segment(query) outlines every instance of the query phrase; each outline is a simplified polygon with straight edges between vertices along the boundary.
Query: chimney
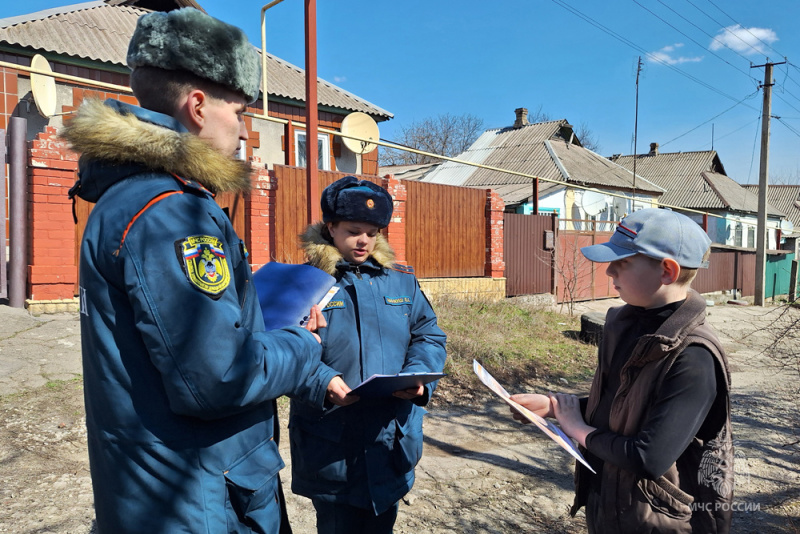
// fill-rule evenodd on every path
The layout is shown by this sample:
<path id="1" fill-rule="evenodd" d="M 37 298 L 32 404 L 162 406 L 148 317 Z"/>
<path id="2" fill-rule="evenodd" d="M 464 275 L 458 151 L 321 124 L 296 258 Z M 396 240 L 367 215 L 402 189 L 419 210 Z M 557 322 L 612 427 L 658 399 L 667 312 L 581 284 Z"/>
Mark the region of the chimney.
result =
<path id="1" fill-rule="evenodd" d="M 650 156 L 654 156 L 658 155 L 658 150 L 659 144 L 654 142 L 650 144 L 650 150 L 649 154 Z"/>
<path id="2" fill-rule="evenodd" d="M 516 119 L 513 126 L 516 129 L 530 124 L 528 120 L 528 108 L 515 108 Z"/>

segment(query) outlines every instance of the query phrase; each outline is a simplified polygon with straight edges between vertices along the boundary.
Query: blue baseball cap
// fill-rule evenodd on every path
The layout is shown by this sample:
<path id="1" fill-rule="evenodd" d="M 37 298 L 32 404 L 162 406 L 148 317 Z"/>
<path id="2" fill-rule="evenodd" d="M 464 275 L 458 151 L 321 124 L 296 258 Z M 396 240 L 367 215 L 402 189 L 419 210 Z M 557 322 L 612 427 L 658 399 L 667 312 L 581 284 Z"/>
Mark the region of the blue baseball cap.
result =
<path id="1" fill-rule="evenodd" d="M 608 242 L 580 248 L 583 255 L 592 262 L 610 262 L 640 254 L 659 260 L 672 258 L 682 267 L 692 269 L 709 267 L 703 259 L 712 241 L 700 225 L 685 215 L 674 211 L 656 208 L 648 208 L 637 211 L 622 219 Z"/>

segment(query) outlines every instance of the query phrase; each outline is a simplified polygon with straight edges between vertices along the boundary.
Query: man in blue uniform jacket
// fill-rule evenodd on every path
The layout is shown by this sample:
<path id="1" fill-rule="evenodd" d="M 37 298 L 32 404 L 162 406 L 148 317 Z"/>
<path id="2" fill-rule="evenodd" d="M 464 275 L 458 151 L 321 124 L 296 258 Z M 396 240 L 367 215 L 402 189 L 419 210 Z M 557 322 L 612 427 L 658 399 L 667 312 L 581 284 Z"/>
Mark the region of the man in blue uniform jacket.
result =
<path id="1" fill-rule="evenodd" d="M 277 475 L 283 464 L 275 441 L 275 398 L 286 394 L 322 408 L 328 386 L 342 382 L 335 372 L 320 362 L 319 337 L 301 327 L 265 332 L 245 248 L 213 196 L 220 191 L 241 191 L 249 186 L 249 167 L 233 157 L 240 141 L 248 137 L 241 114 L 259 96 L 260 58 L 240 30 L 190 8 L 165 13 L 155 12 L 140 17 L 128 51 L 132 87 L 143 108 L 110 101 L 86 102 L 61 134 L 81 156 L 80 179 L 71 193 L 95 204 L 82 240 L 80 269 L 82 342 L 89 451 L 98 533 L 277 533 L 289 526 L 281 523 L 282 495 Z M 316 308 L 312 319 L 323 325 L 322 314 Z"/>

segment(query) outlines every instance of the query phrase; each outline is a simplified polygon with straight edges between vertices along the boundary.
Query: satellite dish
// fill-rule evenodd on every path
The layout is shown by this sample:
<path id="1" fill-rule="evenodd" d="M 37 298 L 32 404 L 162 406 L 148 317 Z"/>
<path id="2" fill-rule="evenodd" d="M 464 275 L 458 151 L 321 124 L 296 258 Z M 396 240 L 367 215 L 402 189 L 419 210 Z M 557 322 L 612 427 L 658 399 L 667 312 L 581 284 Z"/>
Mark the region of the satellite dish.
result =
<path id="1" fill-rule="evenodd" d="M 56 92 L 55 77 L 42 74 L 31 73 L 31 87 L 33 98 L 39 112 L 43 117 L 48 118 L 55 114 L 57 101 Z M 31 64 L 31 69 L 53 73 L 49 63 L 42 55 L 36 54 L 32 59 Z"/>
<path id="2" fill-rule="evenodd" d="M 601 213 L 607 209 L 607 200 L 605 195 L 599 192 L 593 191 L 584 191 L 581 200 L 581 207 L 588 216 L 595 216 Z"/>
<path id="3" fill-rule="evenodd" d="M 784 219 L 780 221 L 780 228 L 781 232 L 786 233 L 790 233 L 794 230 L 794 226 L 792 222 L 788 219 Z"/>
<path id="4" fill-rule="evenodd" d="M 379 129 L 377 124 L 373 118 L 367 114 L 362 112 L 354 112 L 347 115 L 343 120 L 341 126 L 341 133 L 369 140 L 379 140 Z M 343 142 L 348 149 L 355 153 L 364 154 L 371 152 L 377 148 L 376 144 L 350 138 L 342 136 Z"/>

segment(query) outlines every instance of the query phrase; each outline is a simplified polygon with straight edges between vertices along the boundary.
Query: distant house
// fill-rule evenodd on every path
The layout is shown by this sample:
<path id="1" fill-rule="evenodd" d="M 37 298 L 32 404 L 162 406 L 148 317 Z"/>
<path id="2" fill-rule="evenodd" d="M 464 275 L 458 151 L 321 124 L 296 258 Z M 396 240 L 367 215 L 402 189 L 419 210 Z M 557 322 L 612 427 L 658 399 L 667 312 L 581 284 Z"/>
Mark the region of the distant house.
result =
<path id="1" fill-rule="evenodd" d="M 703 219 L 703 215 L 689 212 L 685 214 L 705 225 L 709 236 L 716 243 L 744 247 L 755 247 L 758 206 L 757 194 L 739 184 L 727 176 L 719 156 L 715 151 L 664 153 L 659 152 L 657 143 L 652 143 L 650 152 L 642 155 L 614 155 L 610 160 L 632 171 L 636 163 L 636 174 L 645 176 L 667 192 L 659 199 L 663 205 L 692 209 L 706 212 L 719 216 Z M 786 214 L 771 204 L 768 208 L 768 224 L 771 229 L 768 233 L 767 248 L 777 249 L 777 229 Z"/>
<path id="2" fill-rule="evenodd" d="M 49 61 L 54 72 L 124 86 L 128 86 L 129 70 L 126 64 L 127 47 L 139 16 L 152 11 L 167 11 L 183 7 L 203 8 L 193 0 L 97 0 L 54 8 L 25 15 L 0 19 L 0 60 L 29 67 L 33 54 L 41 54 Z M 245 147 L 246 157 L 256 157 L 269 166 L 275 163 L 305 167 L 305 129 L 300 127 L 247 118 L 251 138 Z M 268 53 L 267 60 L 269 115 L 305 123 L 305 75 L 304 70 Z M 0 67 L 0 77 L 5 71 L 8 81 L 14 78 L 15 84 L 6 83 L 3 90 L 4 106 L 0 108 L 0 129 L 6 129 L 8 119 L 12 114 L 28 118 L 29 139 L 48 126 L 61 127 L 61 117 L 57 115 L 45 120 L 37 111 L 36 103 L 32 101 L 30 77 L 23 73 L 18 76 L 11 70 Z M 339 130 L 344 116 L 353 111 L 365 112 L 379 122 L 393 118 L 391 113 L 322 79 L 317 80 L 320 126 Z M 375 174 L 377 170 L 377 151 L 362 156 L 351 151 L 333 135 L 319 133 L 320 169 L 357 173 Z M 81 88 L 81 84 L 57 79 L 56 113 L 69 112 L 79 105 L 84 96 L 111 96 Z M 259 99 L 248 110 L 263 114 L 263 104 Z M 258 8 L 252 8 L 255 17 Z"/>
<path id="3" fill-rule="evenodd" d="M 74 305 L 74 296 L 78 294 L 77 246 L 91 206 L 80 199 L 70 203 L 67 195 L 77 176 L 77 157 L 56 134 L 64 119 L 87 98 L 114 99 L 136 105 L 137 99 L 127 90 L 130 71 L 126 64 L 127 47 L 139 17 L 145 13 L 191 7 L 203 10 L 195 0 L 94 0 L 0 20 L 0 130 L 8 129 L 10 123 L 26 127 L 28 154 L 25 163 L 29 187 L 24 280 L 14 279 L 14 288 L 25 286 L 30 301 Z M 252 191 L 246 195 L 221 194 L 215 199 L 227 212 L 238 235 L 246 242 L 252 264 L 258 266 L 297 248 L 295 225 L 304 225 L 306 215 L 293 193 L 294 176 L 302 176 L 306 150 L 305 107 L 305 71 L 267 53 L 268 94 L 248 106 L 244 119 L 250 138 L 240 146 L 239 157 L 253 162 Z M 378 122 L 393 118 L 391 113 L 324 80 L 317 79 L 319 126 L 340 131 L 343 120 L 350 112 L 364 112 Z M 363 155 L 349 150 L 336 135 L 319 133 L 319 168 L 330 172 L 328 178 L 340 173 L 371 175 L 377 174 L 377 150 Z M 29 68 L 35 55 L 43 56 L 55 74 L 55 91 L 34 98 Z M 40 113 L 46 102 L 54 104 L 54 113 Z M 9 4 L 4 1 L 0 6 L 0 18 Z M 258 16 L 258 7 L 249 7 L 254 17 Z M 270 119 L 259 118 L 267 109 Z"/>
<path id="4" fill-rule="evenodd" d="M 440 163 L 427 163 L 423 164 L 392 165 L 379 167 L 378 171 L 378 175 L 381 176 L 391 175 L 397 179 L 410 180 L 420 180 L 440 165 Z"/>
<path id="5" fill-rule="evenodd" d="M 533 124 L 528 123 L 527 108 L 515 109 L 516 119 L 512 126 L 486 131 L 464 152 L 456 158 L 495 168 L 520 173 L 526 176 L 446 161 L 422 177 L 420 181 L 480 188 L 491 188 L 501 196 L 508 212 L 531 214 L 538 199 L 538 213 L 555 213 L 562 219 L 580 220 L 617 221 L 626 213 L 645 207 L 656 205 L 665 190 L 639 175 L 635 180 L 632 172 L 583 147 L 567 119 Z M 567 228 L 581 228 L 581 222 L 568 223 Z M 600 191 L 588 193 L 582 188 L 573 186 L 589 187 Z"/>
<path id="6" fill-rule="evenodd" d="M 767 192 L 769 205 L 773 206 L 785 213 L 786 219 L 782 222 L 781 229 L 782 241 L 791 239 L 795 240 L 795 247 L 800 246 L 800 185 L 769 185 Z M 759 185 L 748 185 L 743 186 L 755 195 L 758 195 Z"/>

